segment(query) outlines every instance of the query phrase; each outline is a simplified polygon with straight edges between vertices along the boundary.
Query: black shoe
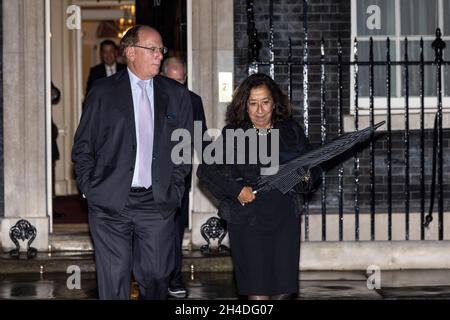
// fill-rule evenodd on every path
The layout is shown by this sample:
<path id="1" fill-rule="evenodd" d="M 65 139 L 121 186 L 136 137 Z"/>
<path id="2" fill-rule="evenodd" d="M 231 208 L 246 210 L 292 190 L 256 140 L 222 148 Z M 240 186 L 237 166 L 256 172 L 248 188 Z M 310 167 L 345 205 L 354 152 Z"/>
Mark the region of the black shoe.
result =
<path id="1" fill-rule="evenodd" d="M 176 287 L 169 287 L 168 289 L 168 293 L 170 297 L 182 299 L 187 297 L 187 291 L 184 287 L 180 286 Z"/>

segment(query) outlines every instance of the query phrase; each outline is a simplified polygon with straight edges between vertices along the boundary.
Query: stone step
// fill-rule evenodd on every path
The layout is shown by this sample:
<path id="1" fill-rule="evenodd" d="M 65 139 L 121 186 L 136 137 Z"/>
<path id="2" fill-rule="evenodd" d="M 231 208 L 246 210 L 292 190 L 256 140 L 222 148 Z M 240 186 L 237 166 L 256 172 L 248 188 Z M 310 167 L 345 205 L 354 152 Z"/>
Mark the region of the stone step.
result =
<path id="1" fill-rule="evenodd" d="M 90 235 L 86 232 L 82 232 L 78 233 L 54 233 L 49 236 L 49 244 L 50 248 L 49 248 L 51 252 L 72 251 L 93 251 L 93 247 Z"/>
<path id="2" fill-rule="evenodd" d="M 93 246 L 89 232 L 89 228 L 87 224 L 66 224 L 62 225 L 54 225 L 53 233 L 49 235 L 49 244 L 50 246 L 49 251 L 54 252 L 69 251 L 93 251 Z M 192 250 L 191 241 L 191 232 L 187 229 L 185 230 L 182 246 L 184 250 Z"/>
<path id="3" fill-rule="evenodd" d="M 54 272 L 59 272 L 66 273 L 69 266 L 78 266 L 82 272 L 95 272 L 95 268 L 94 253 L 89 251 L 69 252 L 62 252 L 38 253 L 36 257 L 32 259 L 26 259 L 24 255 L 19 259 L 12 258 L 6 253 L 0 254 L 0 273 L 4 274 L 27 273 Z M 182 271 L 191 273 L 202 272 L 232 272 L 233 270 L 230 256 L 226 255 L 220 256 L 205 256 L 199 251 L 183 251 Z"/>
<path id="4" fill-rule="evenodd" d="M 36 273 L 36 274 L 49 272 L 62 273 L 66 273 L 69 266 L 78 266 L 82 272 L 95 272 L 95 265 L 92 252 L 72 252 L 50 253 L 39 252 L 35 258 L 31 259 L 27 259 L 23 255 L 19 259 L 10 257 L 8 253 L 3 253 L 0 257 L 0 265 L 1 263 L 0 273 L 6 274 L 29 273 Z"/>
<path id="5" fill-rule="evenodd" d="M 49 236 L 49 251 L 53 252 L 68 251 L 93 251 L 93 247 L 91 239 L 89 233 L 89 224 L 53 224 L 53 232 Z"/>
<path id="6" fill-rule="evenodd" d="M 49 237 L 49 247 L 47 252 L 39 252 L 35 259 L 27 259 L 23 256 L 19 259 L 13 259 L 6 253 L 0 253 L 0 258 L 1 264 L 0 273 L 29 273 L 50 272 L 66 272 L 68 267 L 74 265 L 79 266 L 82 272 L 95 272 L 95 267 L 93 246 L 90 235 L 88 225 L 84 224 L 67 224 L 63 225 L 55 225 L 52 233 Z M 184 235 L 183 244 L 183 253 L 182 272 L 233 272 L 231 259 L 229 255 L 205 255 L 197 250 L 192 251 L 190 230 L 186 230 Z"/>
<path id="7" fill-rule="evenodd" d="M 26 259 L 22 257 L 19 259 L 11 259 L 7 253 L 0 254 L 0 274 L 7 278 L 10 275 L 27 273 L 28 274 L 63 273 L 73 273 L 73 268 L 67 272 L 70 266 L 75 266 L 79 267 L 82 273 L 87 273 L 91 274 L 95 272 L 95 265 L 93 253 L 83 252 L 75 252 L 69 253 L 66 252 L 62 253 L 40 253 L 33 259 Z M 411 269 L 409 270 L 381 270 L 381 284 L 383 288 L 394 288 L 411 287 L 446 286 L 450 287 L 450 269 Z M 187 274 L 192 278 L 199 273 L 216 273 L 221 274 L 233 272 L 231 260 L 230 256 L 205 256 L 199 251 L 186 251 L 184 254 L 182 271 Z M 368 275 L 365 270 L 349 270 L 345 271 L 333 270 L 310 271 L 302 270 L 299 274 L 299 281 L 306 283 L 318 283 L 333 281 L 351 281 L 365 284 Z"/>

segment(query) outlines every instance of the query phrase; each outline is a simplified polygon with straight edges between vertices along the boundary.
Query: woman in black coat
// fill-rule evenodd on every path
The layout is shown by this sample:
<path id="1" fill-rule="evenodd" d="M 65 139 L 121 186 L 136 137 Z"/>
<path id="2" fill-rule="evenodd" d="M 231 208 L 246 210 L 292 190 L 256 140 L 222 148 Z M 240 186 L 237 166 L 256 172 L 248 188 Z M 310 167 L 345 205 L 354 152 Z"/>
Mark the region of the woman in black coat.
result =
<path id="1" fill-rule="evenodd" d="M 215 142 L 217 146 L 222 143 L 224 152 L 221 163 L 201 164 L 197 172 L 199 178 L 220 202 L 218 215 L 227 221 L 233 262 L 239 294 L 247 296 L 251 299 L 287 299 L 298 292 L 298 274 L 299 266 L 301 193 L 308 192 L 317 174 L 308 172 L 304 178 L 305 182 L 286 194 L 273 190 L 254 194 L 254 189 L 257 180 L 265 167 L 272 167 L 308 150 L 310 145 L 298 123 L 292 119 L 292 107 L 287 97 L 270 77 L 264 74 L 255 74 L 250 76 L 237 88 L 232 101 L 227 109 L 226 120 L 227 124 L 222 131 L 222 138 Z M 244 144 L 234 143 L 239 135 L 245 134 Z M 260 153 L 270 149 L 266 158 L 262 158 Z M 267 164 L 268 158 L 278 160 Z"/>

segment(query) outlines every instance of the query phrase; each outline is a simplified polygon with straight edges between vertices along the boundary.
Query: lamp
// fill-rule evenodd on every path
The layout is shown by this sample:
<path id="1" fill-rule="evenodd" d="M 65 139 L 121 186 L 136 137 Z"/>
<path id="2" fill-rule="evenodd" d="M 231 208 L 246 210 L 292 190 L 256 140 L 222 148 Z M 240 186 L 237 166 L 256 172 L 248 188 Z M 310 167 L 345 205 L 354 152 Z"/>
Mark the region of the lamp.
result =
<path id="1" fill-rule="evenodd" d="M 124 11 L 123 12 L 123 16 L 119 19 L 118 23 L 118 36 L 120 39 L 124 36 L 127 31 L 135 25 L 135 5 L 124 5 L 119 8 Z"/>

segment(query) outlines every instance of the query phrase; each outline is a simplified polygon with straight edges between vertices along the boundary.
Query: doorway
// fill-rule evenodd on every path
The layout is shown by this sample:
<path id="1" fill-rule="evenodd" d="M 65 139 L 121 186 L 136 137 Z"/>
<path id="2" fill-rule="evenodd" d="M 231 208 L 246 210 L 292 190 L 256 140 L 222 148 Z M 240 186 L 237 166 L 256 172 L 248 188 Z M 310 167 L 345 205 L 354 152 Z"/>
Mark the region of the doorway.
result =
<path id="1" fill-rule="evenodd" d="M 60 89 L 61 95 L 59 102 L 52 106 L 52 119 L 57 129 L 56 145 L 60 156 L 54 163 L 54 190 L 52 199 L 53 213 L 53 225 L 55 232 L 68 229 L 87 230 L 87 204 L 80 194 L 76 185 L 71 158 L 73 139 L 82 111 L 82 104 L 86 94 L 88 78 L 91 68 L 102 63 L 102 59 L 100 54 L 102 42 L 106 40 L 112 41 L 118 45 L 122 36 L 128 28 L 138 23 L 143 24 L 149 24 L 161 30 L 165 44 L 169 49 L 169 55 L 187 58 L 187 35 L 186 0 L 157 1 L 139 0 L 117 0 L 113 1 L 81 0 L 50 0 L 51 12 L 51 79 L 56 88 Z M 66 26 L 67 10 L 72 5 L 79 6 L 81 14 L 80 29 L 70 29 Z M 153 17 L 153 20 L 138 20 L 138 17 Z M 117 63 L 126 63 L 122 58 L 118 56 Z M 160 16 L 164 17 L 164 22 L 155 18 Z"/>

